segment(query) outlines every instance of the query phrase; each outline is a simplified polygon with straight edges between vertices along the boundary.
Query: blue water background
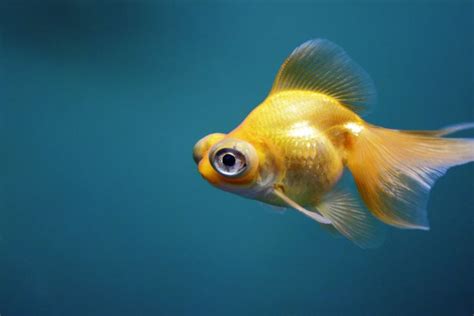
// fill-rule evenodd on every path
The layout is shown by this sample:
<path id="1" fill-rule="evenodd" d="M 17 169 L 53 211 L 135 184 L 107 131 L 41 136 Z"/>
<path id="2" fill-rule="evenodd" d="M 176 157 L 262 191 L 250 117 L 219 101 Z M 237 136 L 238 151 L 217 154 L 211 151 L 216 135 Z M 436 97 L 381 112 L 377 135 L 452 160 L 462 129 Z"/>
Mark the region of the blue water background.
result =
<path id="1" fill-rule="evenodd" d="M 474 311 L 473 164 L 452 169 L 434 186 L 428 206 L 431 231 L 390 230 L 385 244 L 377 250 L 362 250 L 344 239 L 335 239 L 313 222 L 291 210 L 279 215 L 270 207 L 213 188 L 198 176 L 191 154 L 194 142 L 208 133 L 230 131 L 266 96 L 281 62 L 297 45 L 311 38 L 325 37 L 339 44 L 370 73 L 378 88 L 379 104 L 366 120 L 381 126 L 404 129 L 432 129 L 454 123 L 474 120 L 473 1 L 295 2 L 213 2 L 189 3 L 61 1 L 5 1 L 0 4 L 0 308 L 1 316 L 62 315 L 471 315 Z M 474 136 L 467 131 L 459 136 Z"/>

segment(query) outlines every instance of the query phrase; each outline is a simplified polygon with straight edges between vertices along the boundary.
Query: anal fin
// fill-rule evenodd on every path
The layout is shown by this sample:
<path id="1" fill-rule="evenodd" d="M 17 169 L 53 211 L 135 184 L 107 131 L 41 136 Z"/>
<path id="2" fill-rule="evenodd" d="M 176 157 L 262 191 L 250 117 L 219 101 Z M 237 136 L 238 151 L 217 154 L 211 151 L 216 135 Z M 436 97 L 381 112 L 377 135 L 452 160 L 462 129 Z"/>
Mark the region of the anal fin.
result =
<path id="1" fill-rule="evenodd" d="M 357 198 L 347 190 L 335 189 L 325 195 L 316 208 L 325 218 L 329 219 L 336 230 L 341 234 L 363 248 L 374 248 L 379 246 L 383 243 L 385 234 L 382 225 L 365 209 Z"/>

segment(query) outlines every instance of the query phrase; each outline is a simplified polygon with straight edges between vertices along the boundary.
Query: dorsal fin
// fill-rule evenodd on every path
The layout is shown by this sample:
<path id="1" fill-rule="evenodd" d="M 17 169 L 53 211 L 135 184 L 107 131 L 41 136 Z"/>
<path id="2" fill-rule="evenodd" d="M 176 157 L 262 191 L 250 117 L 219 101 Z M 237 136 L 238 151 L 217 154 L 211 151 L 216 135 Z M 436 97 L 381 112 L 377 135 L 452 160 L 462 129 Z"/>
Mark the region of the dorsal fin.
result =
<path id="1" fill-rule="evenodd" d="M 316 39 L 305 42 L 294 50 L 281 67 L 274 82 L 270 95 L 281 91 L 290 90 L 300 90 L 313 91 L 331 96 L 336 99 L 342 104 L 359 113 L 369 108 L 376 102 L 376 93 L 374 84 L 369 75 L 357 64 L 353 61 L 344 50 L 335 44 L 327 40 L 321 39 Z"/>

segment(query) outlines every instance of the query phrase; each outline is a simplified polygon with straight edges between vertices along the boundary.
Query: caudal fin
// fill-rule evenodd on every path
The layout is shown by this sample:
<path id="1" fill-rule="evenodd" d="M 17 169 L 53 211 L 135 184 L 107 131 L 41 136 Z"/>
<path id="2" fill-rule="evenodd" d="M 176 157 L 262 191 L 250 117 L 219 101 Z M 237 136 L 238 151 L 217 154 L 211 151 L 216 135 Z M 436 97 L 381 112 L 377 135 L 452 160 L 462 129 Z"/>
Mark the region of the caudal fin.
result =
<path id="1" fill-rule="evenodd" d="M 365 124 L 359 134 L 354 138 L 348 153 L 348 167 L 352 172 L 359 191 L 364 201 L 373 214 L 385 223 L 401 228 L 424 229 L 429 229 L 426 208 L 429 192 L 436 180 L 446 172 L 448 168 L 469 162 L 474 160 L 474 139 L 443 138 L 438 136 L 448 134 L 452 128 L 443 129 L 438 133 L 404 131 L 392 130 Z M 456 130 L 463 129 L 456 126 Z"/>

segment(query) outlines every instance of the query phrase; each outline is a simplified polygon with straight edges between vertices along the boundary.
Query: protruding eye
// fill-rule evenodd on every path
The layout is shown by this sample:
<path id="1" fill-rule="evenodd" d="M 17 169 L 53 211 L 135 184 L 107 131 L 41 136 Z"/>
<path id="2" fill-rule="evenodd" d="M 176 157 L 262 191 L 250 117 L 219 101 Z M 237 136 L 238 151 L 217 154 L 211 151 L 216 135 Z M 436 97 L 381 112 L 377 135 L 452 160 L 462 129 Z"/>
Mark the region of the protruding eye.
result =
<path id="1" fill-rule="evenodd" d="M 214 155 L 212 160 L 212 164 L 215 170 L 221 174 L 228 177 L 235 177 L 240 175 L 247 170 L 247 163 L 245 155 L 239 151 L 235 149 L 231 148 L 224 148 L 217 151 Z"/>

